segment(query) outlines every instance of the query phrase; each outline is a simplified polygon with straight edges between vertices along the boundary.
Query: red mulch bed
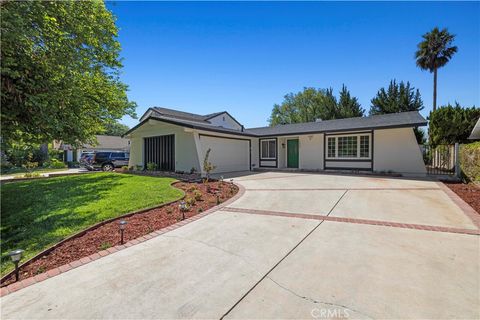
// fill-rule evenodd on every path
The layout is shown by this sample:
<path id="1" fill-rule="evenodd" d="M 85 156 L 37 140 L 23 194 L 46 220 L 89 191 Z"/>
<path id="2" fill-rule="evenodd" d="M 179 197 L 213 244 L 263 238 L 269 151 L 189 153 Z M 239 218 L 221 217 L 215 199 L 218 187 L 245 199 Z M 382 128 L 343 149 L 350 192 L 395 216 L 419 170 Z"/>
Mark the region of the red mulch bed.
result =
<path id="1" fill-rule="evenodd" d="M 472 183 L 468 184 L 458 183 L 444 182 L 445 186 L 446 185 L 466 202 L 478 213 L 480 214 L 480 187 L 479 187 Z"/>
<path id="2" fill-rule="evenodd" d="M 20 280 L 25 279 L 77 260 L 95 253 L 120 244 L 119 220 L 124 220 L 128 222 L 124 232 L 124 242 L 141 237 L 155 231 L 169 226 L 183 220 L 183 215 L 179 207 L 180 200 L 171 204 L 122 218 L 120 217 L 115 220 L 88 231 L 84 234 L 66 241 L 43 256 L 29 262 L 20 268 Z M 177 182 L 174 186 L 185 191 L 185 201 L 194 197 L 195 189 L 202 194 L 201 199 L 190 206 L 188 211 L 184 213 L 186 219 L 217 205 L 217 192 L 219 192 L 219 201 L 223 202 L 232 197 L 238 192 L 238 187 L 232 184 L 224 182 L 211 181 L 207 183 L 197 183 Z M 2 280 L 1 287 L 5 286 L 14 282 L 14 275 Z"/>

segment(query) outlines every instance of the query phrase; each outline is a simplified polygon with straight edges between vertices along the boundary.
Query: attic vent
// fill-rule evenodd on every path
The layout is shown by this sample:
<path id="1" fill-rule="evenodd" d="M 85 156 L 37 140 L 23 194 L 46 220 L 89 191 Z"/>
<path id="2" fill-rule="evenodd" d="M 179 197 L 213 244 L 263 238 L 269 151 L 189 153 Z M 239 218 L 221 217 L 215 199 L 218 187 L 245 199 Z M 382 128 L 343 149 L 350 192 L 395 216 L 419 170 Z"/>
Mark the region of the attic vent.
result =
<path id="1" fill-rule="evenodd" d="M 316 122 L 320 122 L 323 120 L 320 118 L 318 118 L 314 121 Z"/>

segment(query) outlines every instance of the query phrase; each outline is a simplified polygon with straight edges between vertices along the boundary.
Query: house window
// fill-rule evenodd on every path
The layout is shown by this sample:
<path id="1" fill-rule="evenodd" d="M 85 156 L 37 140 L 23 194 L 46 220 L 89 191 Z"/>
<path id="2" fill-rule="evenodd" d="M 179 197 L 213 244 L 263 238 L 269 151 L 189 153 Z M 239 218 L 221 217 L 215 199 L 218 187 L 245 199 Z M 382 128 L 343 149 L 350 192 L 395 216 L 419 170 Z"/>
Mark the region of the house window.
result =
<path id="1" fill-rule="evenodd" d="M 274 139 L 270 139 L 266 140 L 261 140 L 261 159 L 276 159 L 276 140 Z"/>
<path id="2" fill-rule="evenodd" d="M 346 136 L 342 137 L 338 137 L 338 157 L 341 158 L 349 158 L 356 157 L 357 155 L 357 136 Z"/>
<path id="3" fill-rule="evenodd" d="M 329 137 L 328 140 L 328 156 L 329 158 L 333 158 L 336 157 L 336 138 L 334 137 Z"/>
<path id="4" fill-rule="evenodd" d="M 362 136 L 360 136 L 360 158 L 369 158 L 370 154 L 369 148 L 370 146 L 369 144 L 370 136 L 366 135 Z"/>
<path id="5" fill-rule="evenodd" d="M 327 139 L 327 159 L 371 159 L 371 143 L 370 134 L 358 134 L 356 135 L 347 135 L 329 136 Z"/>

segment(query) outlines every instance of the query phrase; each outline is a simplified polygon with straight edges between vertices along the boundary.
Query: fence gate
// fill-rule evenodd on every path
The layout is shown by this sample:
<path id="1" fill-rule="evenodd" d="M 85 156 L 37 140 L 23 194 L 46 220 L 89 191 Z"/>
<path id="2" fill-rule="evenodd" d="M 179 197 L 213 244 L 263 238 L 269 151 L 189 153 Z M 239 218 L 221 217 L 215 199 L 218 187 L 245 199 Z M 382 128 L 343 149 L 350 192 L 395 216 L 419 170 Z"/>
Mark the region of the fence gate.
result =
<path id="1" fill-rule="evenodd" d="M 424 162 L 427 170 L 427 175 L 455 175 L 456 171 L 455 167 L 457 162 L 455 149 L 455 145 L 438 145 L 434 146 L 428 145 L 421 145 L 422 150 Z"/>

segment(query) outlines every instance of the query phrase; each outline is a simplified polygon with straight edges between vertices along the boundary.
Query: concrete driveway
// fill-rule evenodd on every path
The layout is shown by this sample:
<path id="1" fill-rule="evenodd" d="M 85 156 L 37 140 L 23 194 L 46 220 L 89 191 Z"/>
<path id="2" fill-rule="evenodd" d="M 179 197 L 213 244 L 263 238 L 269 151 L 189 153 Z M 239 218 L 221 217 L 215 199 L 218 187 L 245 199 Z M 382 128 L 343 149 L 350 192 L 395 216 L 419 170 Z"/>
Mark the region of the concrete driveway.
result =
<path id="1" fill-rule="evenodd" d="M 329 318 L 430 318 L 480 318 L 480 240 L 477 222 L 457 206 L 435 182 L 427 181 L 353 176 L 272 172 L 239 177 L 234 179 L 246 189 L 242 197 L 221 210 L 162 235 L 10 294 L 1 299 L 2 318 L 82 319 L 99 318 L 229 318 L 233 319 L 274 318 L 324 319 Z"/>

